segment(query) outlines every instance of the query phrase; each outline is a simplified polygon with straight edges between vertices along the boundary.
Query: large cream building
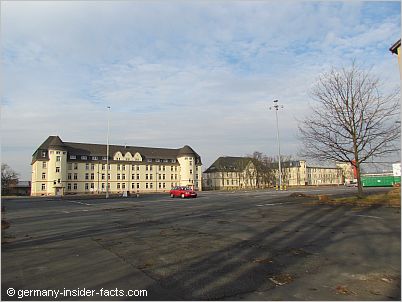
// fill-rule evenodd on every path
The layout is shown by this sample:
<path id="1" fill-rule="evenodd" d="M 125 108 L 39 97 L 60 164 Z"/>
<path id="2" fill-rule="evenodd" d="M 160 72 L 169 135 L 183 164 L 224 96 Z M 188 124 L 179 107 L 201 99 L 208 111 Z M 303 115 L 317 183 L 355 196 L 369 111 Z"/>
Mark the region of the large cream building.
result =
<path id="1" fill-rule="evenodd" d="M 203 174 L 203 187 L 207 190 L 228 190 L 248 188 L 264 188 L 276 186 L 279 178 L 278 163 L 272 163 L 265 167 L 258 168 L 258 163 L 255 159 L 246 157 L 219 157 Z M 342 168 L 338 167 L 322 167 L 308 166 L 305 160 L 285 161 L 281 164 L 282 175 L 282 184 L 286 186 L 329 185 L 339 185 L 344 183 L 344 173 Z"/>
<path id="2" fill-rule="evenodd" d="M 202 165 L 200 156 L 191 148 L 187 145 L 178 149 L 155 148 L 113 145 L 109 145 L 109 170 L 106 166 L 107 160 L 107 145 L 95 144 L 64 142 L 57 136 L 49 136 L 33 154 L 32 163 L 32 175 L 31 196 L 49 195 L 80 194 L 105 194 L 107 185 L 106 174 L 109 174 L 109 192 L 113 194 L 120 194 L 124 192 L 165 192 L 178 185 L 190 186 L 196 190 L 201 190 L 202 174 Z"/>

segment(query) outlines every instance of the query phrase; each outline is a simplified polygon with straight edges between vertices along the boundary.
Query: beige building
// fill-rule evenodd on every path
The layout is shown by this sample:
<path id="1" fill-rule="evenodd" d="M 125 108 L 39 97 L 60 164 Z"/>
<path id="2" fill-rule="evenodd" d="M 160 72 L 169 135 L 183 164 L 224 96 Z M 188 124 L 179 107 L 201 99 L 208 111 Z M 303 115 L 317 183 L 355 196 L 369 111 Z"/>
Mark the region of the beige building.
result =
<path id="1" fill-rule="evenodd" d="M 120 194 L 124 192 L 165 192 L 178 185 L 190 186 L 196 190 L 201 190 L 202 174 L 202 165 L 200 156 L 191 148 L 187 145 L 178 149 L 155 148 L 113 145 L 109 145 L 109 169 L 107 169 L 106 145 L 67 142 L 63 142 L 58 136 L 49 136 L 34 153 L 32 159 L 32 175 L 31 196 L 75 194 L 105 194 L 107 185 L 106 176 L 108 172 L 109 192 L 113 194 Z"/>
<path id="2" fill-rule="evenodd" d="M 229 190 L 255 187 L 257 184 L 256 175 L 256 169 L 252 159 L 244 157 L 219 157 L 203 174 L 203 188 L 209 190 Z"/>
<path id="3" fill-rule="evenodd" d="M 246 157 L 219 157 L 203 174 L 203 188 L 207 190 L 228 190 L 248 188 L 262 188 L 273 187 L 279 183 L 279 178 L 278 163 L 271 163 L 265 166 L 259 164 L 255 159 Z M 288 161 L 281 163 L 282 171 L 282 184 L 286 186 L 328 185 L 338 185 L 343 184 L 344 177 L 342 168 L 338 167 L 316 167 L 308 166 L 305 160 L 297 160 L 295 161 Z"/>

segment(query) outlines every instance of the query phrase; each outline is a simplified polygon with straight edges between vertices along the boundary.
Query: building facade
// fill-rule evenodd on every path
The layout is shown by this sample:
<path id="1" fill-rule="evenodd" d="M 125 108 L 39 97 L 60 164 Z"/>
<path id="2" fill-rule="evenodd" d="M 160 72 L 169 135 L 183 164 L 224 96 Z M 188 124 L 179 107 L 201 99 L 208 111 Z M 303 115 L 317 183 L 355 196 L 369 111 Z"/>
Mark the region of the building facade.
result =
<path id="1" fill-rule="evenodd" d="M 31 196 L 75 194 L 102 194 L 106 193 L 107 182 L 109 186 L 109 193 L 114 194 L 146 192 L 165 192 L 178 185 L 191 187 L 196 190 L 201 190 L 202 176 L 202 165 L 200 156 L 188 145 L 178 149 L 155 148 L 113 145 L 109 145 L 109 166 L 106 168 L 107 158 L 107 145 L 64 142 L 57 136 L 49 136 L 34 153 L 32 159 L 32 171 Z"/>
<path id="2" fill-rule="evenodd" d="M 230 190 L 248 188 L 267 188 L 279 185 L 279 174 L 278 163 L 269 163 L 265 165 L 260 165 L 255 159 L 246 157 L 219 157 L 203 174 L 203 188 L 207 190 Z M 320 167 L 308 166 L 305 160 L 296 160 L 294 161 L 286 161 L 281 163 L 282 183 L 284 186 L 331 185 L 339 185 L 344 183 L 343 169 L 340 167 Z"/>
<path id="3" fill-rule="evenodd" d="M 251 158 L 243 157 L 219 157 L 203 174 L 203 188 L 209 190 L 230 190 L 246 188 L 250 188 L 256 186 L 257 181 L 255 176 L 256 172 L 256 168 Z"/>

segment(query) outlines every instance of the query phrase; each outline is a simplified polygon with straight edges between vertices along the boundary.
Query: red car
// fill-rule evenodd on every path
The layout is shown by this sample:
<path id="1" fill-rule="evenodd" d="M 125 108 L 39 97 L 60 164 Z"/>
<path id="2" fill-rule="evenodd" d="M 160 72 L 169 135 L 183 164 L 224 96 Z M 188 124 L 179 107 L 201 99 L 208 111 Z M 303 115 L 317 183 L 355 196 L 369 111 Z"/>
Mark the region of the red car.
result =
<path id="1" fill-rule="evenodd" d="M 176 197 L 187 198 L 196 198 L 197 196 L 196 192 L 194 191 L 189 187 L 182 186 L 179 186 L 172 188 L 169 193 L 172 198 Z"/>

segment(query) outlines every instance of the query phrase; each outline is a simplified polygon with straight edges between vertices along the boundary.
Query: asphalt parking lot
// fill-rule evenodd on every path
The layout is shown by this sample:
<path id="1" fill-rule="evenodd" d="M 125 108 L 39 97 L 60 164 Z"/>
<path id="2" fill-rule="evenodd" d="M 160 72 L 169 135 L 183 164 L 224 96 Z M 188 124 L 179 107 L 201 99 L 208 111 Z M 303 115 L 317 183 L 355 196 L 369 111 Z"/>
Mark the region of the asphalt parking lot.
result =
<path id="1" fill-rule="evenodd" d="M 243 192 L 201 192 L 197 199 L 172 199 L 166 195 L 149 195 L 138 198 L 99 199 L 77 198 L 61 199 L 43 198 L 2 200 L 5 210 L 4 217 L 11 225 L 2 234 L 2 300 L 20 300 L 17 291 L 39 289 L 44 290 L 87 289 L 99 291 L 118 289 L 122 295 L 96 296 L 60 296 L 56 299 L 81 300 L 319 300 L 400 300 L 401 244 L 401 220 L 400 209 L 384 207 L 366 207 L 315 205 L 307 204 L 308 199 L 289 196 L 291 192 L 263 191 Z M 352 194 L 356 188 L 315 188 L 309 193 L 344 195 Z M 147 296 L 126 296 L 128 290 L 146 290 Z M 34 297 L 25 295 L 26 300 L 53 300 L 54 297 Z M 15 289 L 15 295 L 9 295 L 9 288 Z"/>

